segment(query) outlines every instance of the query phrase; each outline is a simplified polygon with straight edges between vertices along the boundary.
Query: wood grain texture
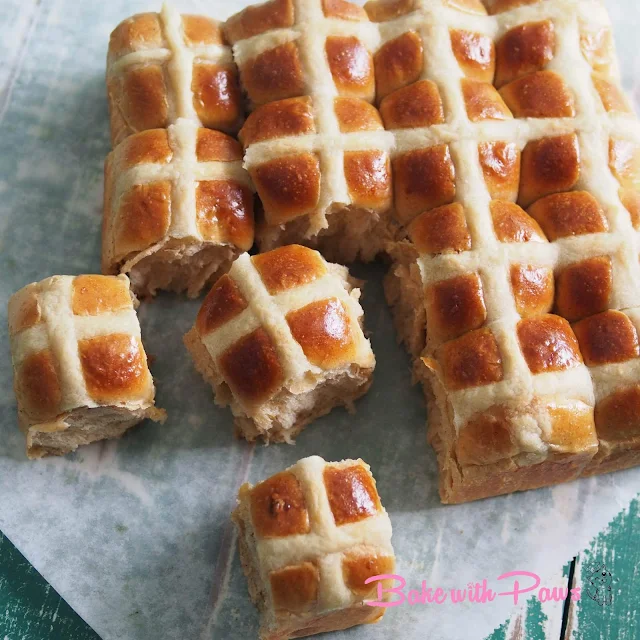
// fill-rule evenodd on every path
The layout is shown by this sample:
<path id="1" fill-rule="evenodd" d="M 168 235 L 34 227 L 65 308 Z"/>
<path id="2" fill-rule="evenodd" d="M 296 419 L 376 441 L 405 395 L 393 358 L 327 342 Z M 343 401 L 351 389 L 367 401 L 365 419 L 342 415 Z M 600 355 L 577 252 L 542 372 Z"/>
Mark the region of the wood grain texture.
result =
<path id="1" fill-rule="evenodd" d="M 640 636 L 640 499 L 635 499 L 629 508 L 618 515 L 613 521 L 578 558 L 573 585 L 581 588 L 582 597 L 579 602 L 571 605 L 565 640 L 637 640 Z M 611 603 L 595 594 L 595 589 L 598 585 L 593 576 L 597 567 L 604 567 L 610 575 L 604 582 L 611 585 Z M 594 601 L 590 594 L 599 599 Z"/>
<path id="2" fill-rule="evenodd" d="M 12 640 L 39 640 L 61 638 L 68 640 L 100 640 L 98 635 L 79 617 L 59 595 L 37 572 L 4 535 L 0 534 L 0 638 Z"/>

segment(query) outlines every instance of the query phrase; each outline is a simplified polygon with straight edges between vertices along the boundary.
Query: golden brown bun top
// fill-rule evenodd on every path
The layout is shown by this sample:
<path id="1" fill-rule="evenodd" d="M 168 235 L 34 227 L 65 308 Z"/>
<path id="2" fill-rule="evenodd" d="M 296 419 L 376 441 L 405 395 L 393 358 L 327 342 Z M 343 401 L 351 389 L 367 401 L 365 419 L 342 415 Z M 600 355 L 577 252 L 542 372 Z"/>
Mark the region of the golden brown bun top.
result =
<path id="1" fill-rule="evenodd" d="M 14 294 L 9 300 L 8 313 L 9 335 L 12 336 L 41 322 L 42 318 L 41 308 L 38 299 L 39 288 L 37 283 L 33 283 L 23 288 Z"/>
<path id="2" fill-rule="evenodd" d="M 414 10 L 415 6 L 414 0 L 375 0 L 365 3 L 364 8 L 372 22 L 382 22 L 394 19 L 410 12 Z"/>
<path id="3" fill-rule="evenodd" d="M 239 41 L 259 34 L 272 29 L 284 28 L 292 26 L 294 22 L 294 6 L 292 0 L 269 0 L 268 2 L 248 7 L 230 17 L 224 25 L 225 34 L 230 43 L 234 44 Z"/>
<path id="4" fill-rule="evenodd" d="M 312 100 L 308 97 L 297 97 L 270 103 L 257 108 L 247 119 L 239 134 L 239 139 L 245 147 L 261 141 L 289 136 L 296 136 L 309 134 L 315 132 L 315 126 Z"/>
<path id="5" fill-rule="evenodd" d="M 143 348 L 139 339 L 126 334 L 110 334 L 81 340 L 78 344 L 79 356 L 88 393 L 96 401 L 101 403 L 120 402 L 125 398 L 137 398 L 142 396 L 149 383 L 150 377 Z"/>
<path id="6" fill-rule="evenodd" d="M 122 168 L 127 169 L 135 165 L 148 163 L 161 164 L 165 164 L 171 161 L 173 153 L 169 145 L 168 137 L 166 129 L 150 129 L 136 134 L 125 139 L 120 146 L 120 151 L 122 159 Z"/>
<path id="7" fill-rule="evenodd" d="M 526 264 L 512 264 L 510 270 L 510 277 L 512 290 L 517 311 L 522 318 L 551 312 L 553 305 L 555 292 L 553 271 L 551 268 Z"/>
<path id="8" fill-rule="evenodd" d="M 539 198 L 549 194 L 565 191 L 570 191 L 576 184 L 580 175 L 580 151 L 577 137 L 574 133 L 557 136 L 547 137 L 527 143 L 522 153 L 520 183 L 518 202 L 522 207 L 527 207 Z"/>
<path id="9" fill-rule="evenodd" d="M 130 17 L 119 24 L 111 33 L 109 47 L 109 57 L 115 59 L 132 52 L 146 49 L 161 48 L 166 46 L 166 40 L 162 31 L 161 21 L 158 13 L 141 13 Z M 206 16 L 194 15 L 182 15 L 182 28 L 184 43 L 188 46 L 223 45 L 224 41 L 220 23 Z"/>
<path id="10" fill-rule="evenodd" d="M 555 29 L 553 23 L 549 20 L 526 23 L 513 28 L 503 35 L 496 45 L 496 70 L 495 85 L 500 87 L 528 73 L 541 70 L 552 60 L 555 52 Z"/>
<path id="11" fill-rule="evenodd" d="M 590 366 L 594 366 L 626 361 L 640 356 L 640 350 L 637 332 L 633 324 L 625 314 L 619 311 L 609 310 L 587 318 L 575 324 L 573 328 L 577 338 L 586 364 Z"/>
<path id="12" fill-rule="evenodd" d="M 330 506 L 335 522 L 338 526 L 355 522 L 377 514 L 381 509 L 380 501 L 371 472 L 360 464 L 347 467 L 335 467 L 330 465 L 325 468 L 324 475 L 324 481 Z"/>
<path id="13" fill-rule="evenodd" d="M 258 271 L 269 293 L 273 295 L 291 288 L 309 283 L 325 274 L 326 270 L 325 262 L 317 252 L 299 245 L 288 245 L 272 251 L 257 255 L 252 257 L 253 264 Z"/>
<path id="14" fill-rule="evenodd" d="M 495 66 L 496 60 L 494 43 L 489 37 L 479 33 L 463 30 L 451 29 L 450 34 L 453 52 L 463 73 L 468 77 L 481 82 L 492 83 L 494 79 Z"/>
<path id="15" fill-rule="evenodd" d="M 395 199 L 396 214 L 402 223 L 408 223 L 420 213 L 433 208 L 452 203 L 455 199 L 456 189 L 456 174 L 449 146 L 445 144 L 441 144 L 430 147 L 413 150 L 398 155 L 393 162 Z"/>
<path id="16" fill-rule="evenodd" d="M 589 193 L 580 191 L 549 195 L 534 203 L 528 210 L 529 215 L 537 221 L 551 241 L 568 236 L 607 232 L 609 227 L 605 214 L 595 198 Z"/>
<path id="17" fill-rule="evenodd" d="M 501 242 L 510 243 L 531 242 L 529 241 L 546 242 L 547 240 L 545 234 L 536 220 L 514 203 L 496 200 L 490 204 L 491 213 L 495 232 L 497 237 Z"/>
<path id="18" fill-rule="evenodd" d="M 366 11 L 361 7 L 351 2 L 343 0 L 322 0 L 323 14 L 328 18 L 334 18 L 355 21 L 368 21 L 368 17 Z"/>
<path id="19" fill-rule="evenodd" d="M 445 343 L 438 349 L 436 356 L 442 368 L 443 380 L 448 389 L 453 391 L 490 384 L 502 380 L 503 376 L 502 358 L 495 338 L 489 329 L 483 328 L 468 333 L 458 338 Z"/>
<path id="20" fill-rule="evenodd" d="M 445 121 L 443 104 L 437 85 L 429 80 L 422 80 L 397 90 L 383 98 L 380 104 L 380 113 L 387 129 L 399 129 L 419 127 L 425 127 L 437 124 L 441 124 Z"/>
<path id="21" fill-rule="evenodd" d="M 383 125 L 379 112 L 372 105 L 365 101 L 357 98 L 338 97 L 334 101 L 334 110 L 341 133 L 350 133 L 358 131 L 368 131 L 383 130 Z"/>
<path id="22" fill-rule="evenodd" d="M 72 295 L 72 310 L 75 315 L 84 315 L 93 316 L 105 313 L 122 311 L 131 307 L 131 296 L 125 282 L 107 276 L 93 275 L 82 275 L 76 277 L 73 282 Z"/>
<path id="23" fill-rule="evenodd" d="M 294 474 L 286 471 L 280 473 L 257 485 L 251 491 L 251 516 L 255 532 L 261 538 L 286 536 L 307 533 L 309 529 L 309 518 L 300 483 Z"/>
<path id="24" fill-rule="evenodd" d="M 141 13 L 127 18 L 116 27 L 111 34 L 109 45 L 110 56 L 119 57 L 133 51 L 145 49 L 160 48 L 165 42 L 158 13 Z"/>
<path id="25" fill-rule="evenodd" d="M 454 203 L 427 211 L 415 218 L 408 228 L 410 238 L 420 253 L 435 254 L 467 251 L 471 249 L 471 239 L 467 225 L 463 207 L 460 203 Z"/>
<path id="26" fill-rule="evenodd" d="M 416 82 L 422 73 L 424 61 L 424 55 L 422 39 L 416 31 L 407 31 L 384 44 L 376 53 L 374 57 L 376 80 L 376 92 L 378 102 L 396 90 Z"/>
<path id="27" fill-rule="evenodd" d="M 210 129 L 202 128 L 198 130 L 196 145 L 196 157 L 199 162 L 205 162 L 216 161 L 227 162 L 238 161 L 242 159 L 242 150 L 240 144 L 231 137 L 221 132 Z"/>
<path id="28" fill-rule="evenodd" d="M 274 610 L 279 615 L 302 614 L 309 611 L 316 603 L 318 595 L 320 575 L 317 565 L 312 562 L 304 562 L 298 565 L 292 565 L 270 572 L 269 577 Z"/>
<path id="29" fill-rule="evenodd" d="M 426 293 L 426 311 L 430 342 L 438 342 L 455 338 L 482 326 L 486 318 L 486 310 L 482 283 L 478 273 L 471 273 L 440 281 L 428 286 Z"/>
<path id="30" fill-rule="evenodd" d="M 208 17 L 197 15 L 183 15 L 182 19 L 185 42 L 191 46 L 208 45 L 215 44 L 220 45 L 225 43 L 220 23 Z"/>
<path id="31" fill-rule="evenodd" d="M 544 70 L 534 72 L 514 80 L 500 89 L 500 94 L 508 107 L 516 118 L 573 118 L 576 114 L 573 95 L 560 75 L 553 71 Z"/>
<path id="32" fill-rule="evenodd" d="M 271 0 L 261 4 L 250 6 L 230 17 L 225 24 L 225 33 L 229 41 L 233 44 L 239 41 L 276 29 L 291 27 L 296 20 L 294 4 L 292 0 Z M 325 17 L 349 21 L 369 21 L 366 12 L 359 6 L 345 0 L 321 0 L 322 11 Z"/>
<path id="33" fill-rule="evenodd" d="M 354 360 L 356 350 L 349 318 L 349 312 L 342 301 L 334 298 L 330 298 L 311 303 L 286 315 L 286 319 L 293 337 L 301 346 L 308 360 L 313 364 L 326 369 L 331 369 L 345 362 Z"/>
<path id="34" fill-rule="evenodd" d="M 521 320 L 518 325 L 517 332 L 522 352 L 532 373 L 536 374 L 547 371 L 559 371 L 574 367 L 583 362 L 578 346 L 578 342 L 567 320 L 556 315 L 547 314 L 540 316 Z"/>
<path id="35" fill-rule="evenodd" d="M 613 284 L 613 277 L 611 260 L 610 256 L 599 256 L 579 261 L 565 267 L 558 273 L 556 281 L 556 306 L 559 313 L 572 322 L 607 309 Z"/>
<path id="36" fill-rule="evenodd" d="M 247 303 L 236 284 L 226 273 L 213 286 L 205 298 L 197 317 L 196 326 L 201 336 L 205 335 L 215 330 L 229 321 L 240 313 L 247 307 Z"/>

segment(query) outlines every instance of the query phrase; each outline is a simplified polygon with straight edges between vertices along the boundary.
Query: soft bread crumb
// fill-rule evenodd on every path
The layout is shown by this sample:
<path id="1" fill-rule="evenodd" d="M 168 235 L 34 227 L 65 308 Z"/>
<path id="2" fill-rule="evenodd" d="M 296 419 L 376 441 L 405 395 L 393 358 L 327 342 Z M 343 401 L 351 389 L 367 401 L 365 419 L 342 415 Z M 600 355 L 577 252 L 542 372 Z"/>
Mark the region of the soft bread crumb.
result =
<path id="1" fill-rule="evenodd" d="M 384 251 L 387 244 L 395 239 L 398 232 L 398 224 L 387 214 L 380 214 L 359 208 L 348 207 L 327 215 L 328 226 L 316 233 L 309 229 L 309 221 L 307 217 L 300 217 L 282 226 L 268 226 L 263 222 L 257 229 L 257 242 L 261 252 L 268 251 L 280 246 L 295 243 L 301 244 L 317 250 L 330 262 L 349 263 L 358 260 L 369 262 L 375 259 L 378 254 Z"/>
<path id="2" fill-rule="evenodd" d="M 139 297 L 146 298 L 155 296 L 158 290 L 171 291 L 178 293 L 186 292 L 189 298 L 197 297 L 204 288 L 212 284 L 217 278 L 228 270 L 235 257 L 239 254 L 239 250 L 229 245 L 217 245 L 210 243 L 171 242 L 137 260 L 133 259 L 123 264 L 120 270 L 129 276 L 133 290 Z"/>
<path id="3" fill-rule="evenodd" d="M 27 434 L 27 454 L 29 458 L 34 459 L 50 455 L 62 455 L 74 451 L 79 447 L 99 440 L 119 438 L 130 428 L 147 418 L 163 423 L 167 416 L 164 410 L 151 407 L 132 410 L 123 407 L 111 406 L 93 407 L 95 408 L 84 407 L 76 409 L 58 420 L 58 424 L 67 426 L 62 430 L 39 430 L 37 425 L 28 429 Z"/>
<path id="4" fill-rule="evenodd" d="M 426 346 L 426 314 L 424 304 L 424 289 L 419 268 L 415 260 L 417 256 L 415 251 L 409 243 L 403 242 L 395 245 L 390 252 L 393 263 L 384 279 L 384 289 L 387 302 L 391 306 L 395 327 L 399 341 L 403 343 L 413 358 L 419 358 Z"/>

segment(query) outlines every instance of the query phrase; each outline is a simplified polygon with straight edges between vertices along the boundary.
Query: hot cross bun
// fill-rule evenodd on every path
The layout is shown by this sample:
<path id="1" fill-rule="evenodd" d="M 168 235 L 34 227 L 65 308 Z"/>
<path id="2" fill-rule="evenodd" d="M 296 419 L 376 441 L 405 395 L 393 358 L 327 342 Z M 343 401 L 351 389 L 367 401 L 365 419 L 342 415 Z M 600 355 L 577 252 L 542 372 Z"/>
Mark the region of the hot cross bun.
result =
<path id="1" fill-rule="evenodd" d="M 163 422 L 166 412 L 154 406 L 155 389 L 140 335 L 140 329 L 127 276 L 80 275 L 76 276 L 54 276 L 26 286 L 11 297 L 8 310 L 10 340 L 20 427 L 26 436 L 28 458 L 39 458 L 46 455 L 62 455 L 92 441 L 119 437 L 128 429 L 146 418 Z"/>
<path id="2" fill-rule="evenodd" d="M 253 257 L 243 253 L 233 264 L 229 272 L 217 281 L 205 299 L 194 326 L 184 339 L 198 369 L 214 388 L 216 402 L 222 406 L 229 405 L 234 415 L 237 433 L 250 441 L 262 436 L 265 441 L 291 441 L 304 426 L 337 405 L 351 406 L 368 389 L 375 364 L 374 355 L 361 327 L 363 312 L 358 300 L 360 293 L 345 267 L 326 262 L 318 252 L 298 245 L 290 245 Z"/>
<path id="3" fill-rule="evenodd" d="M 238 529 L 241 562 L 247 579 L 251 598 L 261 611 L 261 640 L 283 640 L 343 629 L 380 620 L 386 610 L 366 603 L 377 601 L 377 580 L 365 585 L 368 578 L 394 573 L 395 561 L 391 540 L 391 522 L 381 502 L 369 466 L 360 459 L 329 463 L 316 455 L 299 461 L 289 468 L 254 486 L 246 484 L 240 488 L 237 507 L 232 516 Z"/>
<path id="4" fill-rule="evenodd" d="M 180 118 L 187 118 L 198 125 L 233 133 L 237 132 L 243 122 L 243 109 L 236 68 L 232 58 L 231 49 L 225 42 L 219 22 L 203 16 L 179 14 L 166 3 L 161 12 L 137 14 L 123 21 L 111 34 L 107 62 L 107 82 L 111 123 L 112 142 L 114 147 L 126 137 L 139 131 L 166 127 Z"/>
<path id="5" fill-rule="evenodd" d="M 252 246 L 254 237 L 253 194 L 250 178 L 242 166 L 242 151 L 237 141 L 218 131 L 199 127 L 188 120 L 181 119 L 166 129 L 151 129 L 128 137 L 106 158 L 102 250 L 102 267 L 105 274 L 125 273 L 130 277 L 134 291 L 142 297 L 154 296 L 157 290 L 186 291 L 192 298 L 227 270 L 235 257 Z"/>

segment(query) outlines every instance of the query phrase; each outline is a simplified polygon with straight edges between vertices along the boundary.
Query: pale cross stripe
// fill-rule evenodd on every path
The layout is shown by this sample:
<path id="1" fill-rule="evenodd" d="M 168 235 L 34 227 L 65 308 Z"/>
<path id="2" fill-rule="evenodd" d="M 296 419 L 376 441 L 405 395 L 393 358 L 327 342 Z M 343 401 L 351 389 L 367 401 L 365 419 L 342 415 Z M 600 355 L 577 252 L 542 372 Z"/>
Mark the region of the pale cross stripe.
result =
<path id="1" fill-rule="evenodd" d="M 37 296 L 42 315 L 41 322 L 16 334 L 12 339 L 13 360 L 15 368 L 30 355 L 49 348 L 52 353 L 62 395 L 60 410 L 65 411 L 82 406 L 99 406 L 94 402 L 88 401 L 89 396 L 84 379 L 77 343 L 85 339 L 114 334 L 126 334 L 140 340 L 140 327 L 132 304 L 128 309 L 91 316 L 82 316 L 74 315 L 72 307 L 74 276 L 54 276 L 38 283 Z M 123 276 L 118 276 L 120 280 L 129 281 Z"/>
<path id="2" fill-rule="evenodd" d="M 309 217 L 310 232 L 314 233 L 327 226 L 326 215 L 334 205 L 349 205 L 351 200 L 344 172 L 344 151 L 389 151 L 393 143 L 393 135 L 383 131 L 375 131 L 341 134 L 334 108 L 334 101 L 339 95 L 325 53 L 325 43 L 328 36 L 356 36 L 371 53 L 378 46 L 379 34 L 377 27 L 369 22 L 354 22 L 325 17 L 320 1 L 294 0 L 295 23 L 291 28 L 274 30 L 236 43 L 233 49 L 235 59 L 239 66 L 249 59 L 269 49 L 287 42 L 297 41 L 306 87 L 306 94 L 312 98 L 316 133 L 257 143 L 248 147 L 245 154 L 244 167 L 250 170 L 253 166 L 281 156 L 305 152 L 316 152 L 319 157 L 321 178 L 319 202 Z"/>
<path id="3" fill-rule="evenodd" d="M 327 465 L 320 457 L 314 456 L 299 462 L 288 470 L 294 474 L 300 482 L 309 516 L 310 531 L 305 534 L 299 534 L 276 538 L 256 538 L 256 545 L 262 579 L 265 584 L 269 584 L 269 573 L 288 566 L 294 566 L 307 561 L 317 563 L 320 575 L 318 594 L 318 604 L 320 609 L 341 608 L 354 601 L 354 596 L 345 584 L 341 565 L 343 553 L 367 546 L 382 555 L 393 555 L 391 544 L 391 525 L 387 514 L 381 506 L 381 512 L 356 522 L 337 526 L 334 519 L 325 487 L 323 475 L 325 468 L 335 466 L 340 468 L 344 465 Z M 358 462 L 348 461 L 348 467 Z"/>
<path id="4" fill-rule="evenodd" d="M 193 237 L 203 240 L 197 226 L 196 211 L 196 193 L 197 183 L 201 181 L 235 181 L 254 191 L 249 177 L 243 168 L 241 160 L 228 162 L 218 161 L 198 162 L 196 154 L 196 145 L 199 128 L 195 123 L 185 119 L 181 119 L 167 129 L 172 158 L 169 163 L 144 163 L 138 164 L 124 171 L 117 171 L 117 160 L 122 150 L 116 150 L 116 176 L 111 216 L 112 226 L 117 226 L 118 209 L 121 198 L 131 187 L 163 181 L 170 181 L 172 185 L 170 226 L 166 235 L 160 243 L 164 243 L 169 238 Z"/>
<path id="5" fill-rule="evenodd" d="M 570 1 L 561 7 L 548 2 L 513 10 L 495 17 L 460 18 L 460 12 L 423 2 L 419 11 L 381 26 L 382 40 L 386 42 L 411 29 L 418 30 L 423 40 L 425 58 L 422 79 L 435 80 L 441 93 L 448 119 L 446 124 L 420 129 L 393 131 L 396 139 L 395 153 L 449 142 L 456 173 L 456 200 L 463 203 L 474 249 L 463 254 L 419 258 L 424 285 L 464 273 L 477 272 L 481 278 L 487 313 L 486 326 L 492 330 L 503 358 L 504 378 L 499 383 L 448 393 L 454 409 L 454 424 L 458 430 L 475 413 L 523 396 L 564 394 L 594 405 L 594 383 L 584 365 L 566 371 L 532 375 L 519 347 L 516 330 L 520 317 L 516 310 L 509 280 L 509 267 L 516 263 L 555 267 L 602 254 L 612 256 L 614 288 L 609 307 L 616 308 L 632 307 L 639 297 L 640 270 L 637 246 L 638 236 L 618 196 L 619 185 L 609 170 L 608 149 L 609 136 L 619 131 L 623 136 L 637 141 L 640 127 L 634 118 L 603 113 L 591 81 L 592 69 L 581 54 L 579 38 L 579 18 L 586 9 L 576 1 Z M 528 141 L 548 136 L 574 132 L 578 133 L 582 162 L 579 182 L 575 189 L 583 189 L 593 194 L 605 210 L 610 228 L 609 233 L 565 238 L 549 244 L 532 242 L 513 245 L 501 245 L 495 236 L 489 208 L 490 197 L 478 161 L 461 160 L 478 157 L 477 144 L 482 141 L 503 140 L 517 143 L 521 150 Z M 449 33 L 449 28 L 461 28 L 490 35 L 494 40 L 517 24 L 553 18 L 558 42 L 554 57 L 547 67 L 559 73 L 576 98 L 577 118 L 526 119 L 473 123 L 467 117 L 460 85 L 463 74 L 453 53 Z M 594 15 L 606 22 L 606 14 L 600 8 Z M 633 361 L 625 367 L 630 373 L 638 370 Z M 582 155 L 589 152 L 589 163 Z"/>
<path id="6" fill-rule="evenodd" d="M 161 64 L 168 61 L 167 69 L 173 91 L 168 94 L 169 120 L 174 121 L 179 118 L 187 118 L 200 125 L 200 121 L 193 104 L 192 82 L 194 61 L 200 61 L 221 64 L 232 64 L 233 59 L 230 47 L 214 44 L 189 47 L 185 44 L 181 14 L 166 2 L 162 7 L 159 17 L 162 31 L 167 42 L 167 48 L 157 48 L 131 52 L 115 60 L 109 67 L 109 76 L 115 76 L 135 65 L 154 63 Z"/>
<path id="7" fill-rule="evenodd" d="M 242 254 L 234 263 L 229 274 L 240 290 L 248 306 L 237 316 L 217 329 L 200 337 L 211 358 L 215 361 L 231 346 L 259 327 L 264 327 L 272 340 L 285 376 L 284 386 L 293 384 L 314 387 L 317 383 L 317 378 L 307 379 L 307 372 L 317 376 L 323 374 L 323 369 L 309 362 L 300 345 L 294 338 L 286 318 L 287 313 L 302 308 L 311 303 L 328 299 L 338 299 L 345 305 L 352 336 L 356 347 L 356 364 L 368 349 L 357 319 L 362 313 L 357 303 L 344 288 L 338 276 L 330 271 L 313 282 L 272 295 L 268 291 L 248 254 Z"/>

